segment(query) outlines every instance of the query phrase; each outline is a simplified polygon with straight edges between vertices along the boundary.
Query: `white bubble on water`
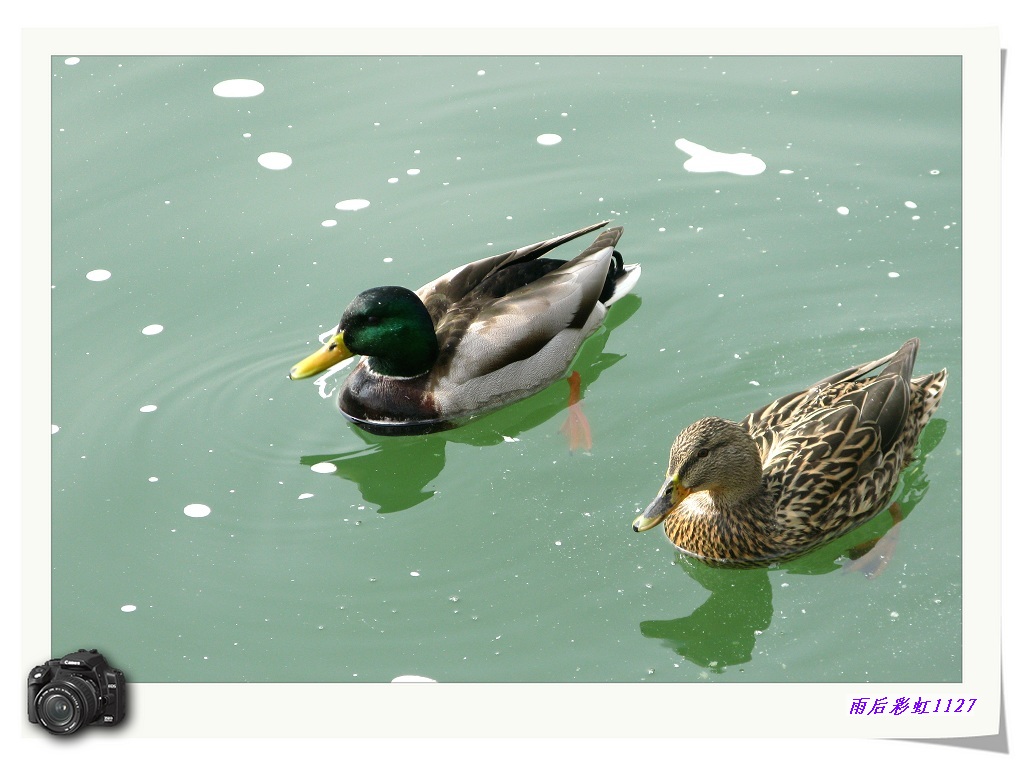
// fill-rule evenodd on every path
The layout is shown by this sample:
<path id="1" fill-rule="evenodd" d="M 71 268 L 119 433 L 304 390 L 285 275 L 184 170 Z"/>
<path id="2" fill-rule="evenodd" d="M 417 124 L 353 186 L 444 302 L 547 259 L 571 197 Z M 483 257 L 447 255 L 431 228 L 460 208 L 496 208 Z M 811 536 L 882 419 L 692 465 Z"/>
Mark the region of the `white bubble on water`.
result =
<path id="1" fill-rule="evenodd" d="M 263 84 L 255 80 L 241 78 L 225 80 L 218 83 L 213 87 L 213 93 L 218 96 L 228 98 L 243 98 L 257 96 L 265 90 Z"/>
<path id="2" fill-rule="evenodd" d="M 318 473 L 333 473 L 337 471 L 337 467 L 335 464 L 328 462 L 320 462 L 311 466 L 311 470 Z"/>
<path id="3" fill-rule="evenodd" d="M 143 328 L 141 332 L 145 335 L 153 335 L 161 333 L 164 329 L 164 326 L 157 324 L 151 324 Z"/>
<path id="4" fill-rule="evenodd" d="M 547 146 L 555 145 L 561 142 L 562 138 L 560 135 L 552 133 L 539 134 L 536 139 L 537 143 Z"/>
<path id="5" fill-rule="evenodd" d="M 369 206 L 370 204 L 369 200 L 358 198 L 342 200 L 335 205 L 336 209 L 346 211 L 355 211 L 363 209 Z"/>
<path id="6" fill-rule="evenodd" d="M 140 407 L 139 411 L 145 413 L 156 411 L 158 409 L 157 405 L 149 404 Z"/>
<path id="7" fill-rule="evenodd" d="M 81 62 L 79 57 L 70 57 L 65 59 L 64 63 L 69 66 L 73 66 Z"/>
<path id="8" fill-rule="evenodd" d="M 195 518 L 200 518 L 208 516 L 211 512 L 211 508 L 205 504 L 195 503 L 184 506 L 184 511 L 185 515 Z"/>
<path id="9" fill-rule="evenodd" d="M 120 607 L 121 612 L 130 613 L 136 611 L 137 607 L 132 604 L 126 604 Z"/>
<path id="10" fill-rule="evenodd" d="M 282 170 L 290 167 L 292 163 L 292 159 L 288 154 L 280 152 L 273 151 L 261 154 L 257 159 L 258 163 L 265 168 L 273 170 Z"/>
<path id="11" fill-rule="evenodd" d="M 840 206 L 836 208 L 836 209 L 839 214 L 844 216 L 849 214 L 849 208 L 845 206 Z"/>
<path id="12" fill-rule="evenodd" d="M 97 269 L 89 271 L 86 275 L 86 279 L 97 282 L 108 280 L 111 276 L 111 272 L 104 269 Z"/>

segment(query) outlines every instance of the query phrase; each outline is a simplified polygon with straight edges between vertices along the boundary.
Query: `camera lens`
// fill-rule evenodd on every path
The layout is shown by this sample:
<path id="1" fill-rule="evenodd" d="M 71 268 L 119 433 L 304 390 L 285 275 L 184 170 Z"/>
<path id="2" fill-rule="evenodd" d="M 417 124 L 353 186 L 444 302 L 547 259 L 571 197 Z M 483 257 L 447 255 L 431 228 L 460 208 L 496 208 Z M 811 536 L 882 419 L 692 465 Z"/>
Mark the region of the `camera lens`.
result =
<path id="1" fill-rule="evenodd" d="M 62 691 L 57 691 L 45 698 L 40 707 L 40 717 L 55 727 L 66 727 L 72 720 L 76 710 L 73 702 Z"/>
<path id="2" fill-rule="evenodd" d="M 83 725 L 91 723 L 96 716 L 99 706 L 99 699 L 96 688 L 86 680 L 76 676 L 70 676 L 54 682 L 44 688 L 36 697 L 35 706 L 39 723 L 52 733 L 61 734 L 73 733 Z"/>

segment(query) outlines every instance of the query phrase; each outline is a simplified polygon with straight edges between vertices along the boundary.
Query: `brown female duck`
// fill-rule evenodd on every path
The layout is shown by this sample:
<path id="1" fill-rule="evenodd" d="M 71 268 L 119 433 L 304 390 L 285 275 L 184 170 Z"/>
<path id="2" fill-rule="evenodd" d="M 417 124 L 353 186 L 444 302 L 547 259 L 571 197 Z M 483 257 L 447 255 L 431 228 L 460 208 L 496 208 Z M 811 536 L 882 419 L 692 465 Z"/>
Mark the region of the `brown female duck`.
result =
<path id="1" fill-rule="evenodd" d="M 736 423 L 715 417 L 703 418 L 680 432 L 670 451 L 668 475 L 657 497 L 633 523 L 634 531 L 645 531 L 663 522 L 666 536 L 680 550 L 713 565 L 736 567 L 762 566 L 801 555 L 840 536 L 873 517 L 887 504 L 902 470 L 909 462 L 921 431 L 938 406 L 946 383 L 946 371 L 911 377 L 920 342 L 914 338 L 885 358 L 846 369 L 806 389 L 780 398 Z M 876 376 L 867 374 L 885 365 Z"/>

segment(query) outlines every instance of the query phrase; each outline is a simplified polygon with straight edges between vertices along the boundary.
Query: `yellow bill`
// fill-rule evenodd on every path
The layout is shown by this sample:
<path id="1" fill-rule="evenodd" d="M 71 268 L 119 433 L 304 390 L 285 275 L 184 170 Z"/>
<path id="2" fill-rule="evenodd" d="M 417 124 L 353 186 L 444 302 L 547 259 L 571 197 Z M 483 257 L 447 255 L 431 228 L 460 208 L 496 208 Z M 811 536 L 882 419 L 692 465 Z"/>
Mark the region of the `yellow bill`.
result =
<path id="1" fill-rule="evenodd" d="M 345 345 L 343 338 L 343 332 L 339 332 L 319 349 L 292 367 L 289 374 L 289 379 L 296 380 L 306 378 L 317 374 L 354 355 Z"/>

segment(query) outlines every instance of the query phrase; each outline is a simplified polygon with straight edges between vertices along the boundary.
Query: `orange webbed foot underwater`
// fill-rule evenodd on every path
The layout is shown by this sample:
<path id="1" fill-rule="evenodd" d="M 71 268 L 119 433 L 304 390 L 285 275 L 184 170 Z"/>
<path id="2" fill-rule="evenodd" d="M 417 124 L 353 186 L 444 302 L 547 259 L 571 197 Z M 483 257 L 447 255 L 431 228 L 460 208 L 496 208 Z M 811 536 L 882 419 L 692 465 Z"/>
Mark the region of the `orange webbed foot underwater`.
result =
<path id="1" fill-rule="evenodd" d="M 592 447 L 592 435 L 589 422 L 582 409 L 582 398 L 580 393 L 581 379 L 578 371 L 573 371 L 568 379 L 570 393 L 566 419 L 559 430 L 568 438 L 570 452 L 576 452 L 579 448 L 589 452 Z"/>

